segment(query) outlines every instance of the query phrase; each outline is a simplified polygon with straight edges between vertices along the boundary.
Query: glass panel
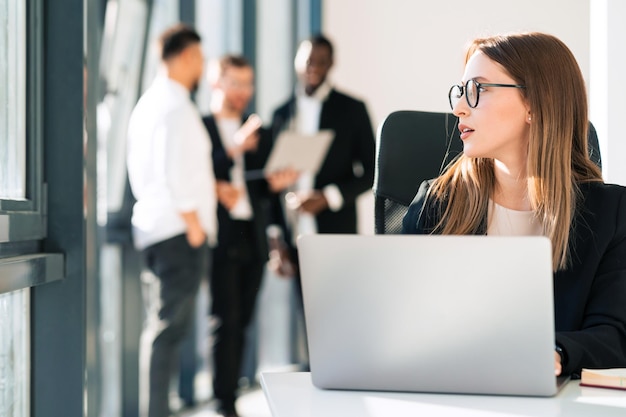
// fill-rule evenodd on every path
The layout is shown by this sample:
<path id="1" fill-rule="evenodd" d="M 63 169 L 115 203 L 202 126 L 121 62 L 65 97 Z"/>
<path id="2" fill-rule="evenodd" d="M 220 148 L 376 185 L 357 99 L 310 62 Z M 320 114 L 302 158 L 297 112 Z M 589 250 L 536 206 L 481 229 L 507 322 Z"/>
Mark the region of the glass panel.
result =
<path id="1" fill-rule="evenodd" d="M 25 5 L 24 1 L 0 0 L 0 27 L 6 30 L 0 30 L 0 198 L 9 199 L 25 199 L 25 171 L 26 167 L 25 144 L 25 82 L 26 72 Z"/>
<path id="2" fill-rule="evenodd" d="M 0 416 L 13 417 L 26 417 L 30 415 L 30 337 L 30 288 L 0 295 Z"/>
<path id="3" fill-rule="evenodd" d="M 100 297 L 100 315 L 101 319 L 100 336 L 102 374 L 101 388 L 101 401 L 102 405 L 101 416 L 122 416 L 122 395 L 120 382 L 123 377 L 121 366 L 122 362 L 122 316 L 122 291 L 121 287 L 122 265 L 122 253 L 119 246 L 104 244 L 101 250 L 100 276 L 107 278 L 100 281 L 101 290 Z"/>
<path id="4" fill-rule="evenodd" d="M 126 182 L 126 168 L 125 163 L 126 141 L 125 143 L 128 119 L 133 108 L 137 101 L 141 76 L 141 53 L 144 41 L 148 9 L 145 0 L 128 0 L 123 2 L 109 1 L 107 7 L 101 55 L 101 75 L 106 79 L 107 93 L 104 99 L 98 106 L 98 135 L 107 147 L 100 151 L 99 158 L 106 158 L 106 196 L 107 212 L 118 212 L 122 207 Z M 162 1 L 158 1 L 152 6 L 157 10 Z"/>

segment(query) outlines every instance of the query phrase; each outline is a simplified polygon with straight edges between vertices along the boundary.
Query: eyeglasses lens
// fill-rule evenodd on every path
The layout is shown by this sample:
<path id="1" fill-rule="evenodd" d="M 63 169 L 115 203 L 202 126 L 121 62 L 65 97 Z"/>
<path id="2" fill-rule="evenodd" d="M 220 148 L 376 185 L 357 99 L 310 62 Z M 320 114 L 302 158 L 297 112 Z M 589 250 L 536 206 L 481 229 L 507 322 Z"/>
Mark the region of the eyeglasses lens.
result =
<path id="1" fill-rule="evenodd" d="M 465 86 L 466 100 L 467 98 L 468 105 L 472 108 L 476 107 L 478 102 L 478 88 L 476 82 L 473 80 L 468 80 Z"/>
<path id="2" fill-rule="evenodd" d="M 453 111 L 458 102 L 461 98 L 463 94 L 462 91 L 462 87 L 461 87 L 457 85 L 453 85 L 450 90 L 449 93 L 449 101 L 452 109 Z"/>

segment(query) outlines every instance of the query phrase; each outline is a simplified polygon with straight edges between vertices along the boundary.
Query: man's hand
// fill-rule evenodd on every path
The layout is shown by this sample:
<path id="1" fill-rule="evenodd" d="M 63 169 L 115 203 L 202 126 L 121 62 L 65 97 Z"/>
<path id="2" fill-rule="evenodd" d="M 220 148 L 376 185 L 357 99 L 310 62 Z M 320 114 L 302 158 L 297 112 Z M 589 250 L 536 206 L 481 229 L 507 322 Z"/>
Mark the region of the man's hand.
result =
<path id="1" fill-rule="evenodd" d="M 286 168 L 281 170 L 272 172 L 266 175 L 266 179 L 269 185 L 271 191 L 275 193 L 280 192 L 293 185 L 297 181 L 300 173 L 292 168 Z"/>
<path id="2" fill-rule="evenodd" d="M 316 215 L 325 210 L 329 207 L 327 200 L 322 191 L 316 190 L 311 191 L 306 191 L 290 192 L 286 194 L 285 199 L 287 208 L 291 210 L 297 210 L 301 212 Z"/>
<path id="3" fill-rule="evenodd" d="M 300 211 L 316 215 L 325 210 L 329 207 L 327 199 L 321 191 L 316 190 L 300 198 Z"/>
<path id="4" fill-rule="evenodd" d="M 219 179 L 216 183 L 216 192 L 218 200 L 229 211 L 233 209 L 237 203 L 242 192 L 240 189 L 236 188 L 230 183 Z"/>
<path id="5" fill-rule="evenodd" d="M 190 246 L 194 248 L 197 248 L 203 245 L 206 241 L 207 237 L 205 232 L 200 223 L 197 213 L 194 211 L 192 212 L 182 212 L 181 215 L 187 226 L 186 235 L 187 240 Z"/>
<path id="6" fill-rule="evenodd" d="M 240 142 L 236 139 L 237 144 L 235 147 L 229 148 L 228 152 L 232 159 L 233 158 L 245 153 L 245 152 L 256 151 L 258 144 L 259 140 L 259 136 L 258 132 L 254 132 L 244 137 Z"/>
<path id="7" fill-rule="evenodd" d="M 262 126 L 262 122 L 259 116 L 253 113 L 238 130 L 235 134 L 234 138 L 235 146 L 228 149 L 227 151 L 230 157 L 234 158 L 246 152 L 252 151 L 256 151 L 257 147 L 258 147 L 259 137 L 258 129 Z"/>
<path id="8" fill-rule="evenodd" d="M 292 278 L 295 274 L 295 267 L 289 255 L 289 250 L 285 247 L 281 247 L 274 249 L 270 250 L 269 254 L 268 269 L 274 273 L 278 276 L 282 278 Z"/>
<path id="9" fill-rule="evenodd" d="M 200 226 L 196 227 L 188 228 L 186 234 L 187 240 L 190 246 L 194 248 L 197 248 L 201 246 L 205 243 L 207 238 L 206 234 Z"/>

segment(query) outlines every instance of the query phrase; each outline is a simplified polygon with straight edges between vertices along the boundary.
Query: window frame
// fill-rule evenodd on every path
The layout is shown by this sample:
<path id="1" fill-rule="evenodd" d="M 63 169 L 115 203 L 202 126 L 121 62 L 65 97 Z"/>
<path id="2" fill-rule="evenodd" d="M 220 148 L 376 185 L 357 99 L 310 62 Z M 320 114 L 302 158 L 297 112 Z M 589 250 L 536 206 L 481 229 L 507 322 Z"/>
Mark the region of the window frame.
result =
<path id="1" fill-rule="evenodd" d="M 42 157 L 41 152 L 43 145 L 41 130 L 42 103 L 41 88 L 37 88 L 41 83 L 41 30 L 37 26 L 35 21 L 37 2 L 27 2 L 25 16 L 25 30 L 26 43 L 22 46 L 26 49 L 25 106 L 24 111 L 26 128 L 24 132 L 26 145 L 25 159 L 25 200 L 0 198 L 0 224 L 8 221 L 9 230 L 0 229 L 0 242 L 10 242 L 45 238 L 45 229 L 39 220 L 43 215 L 43 198 Z"/>
<path id="2" fill-rule="evenodd" d="M 26 5 L 25 21 L 26 53 L 25 101 L 23 110 L 25 114 L 25 199 L 0 199 L 0 294 L 62 279 L 64 275 L 63 254 L 41 252 L 41 241 L 46 238 L 47 221 L 46 210 L 47 195 L 43 172 L 43 150 L 44 146 L 43 133 L 43 65 L 44 59 L 43 44 L 43 1 L 28 1 Z"/>

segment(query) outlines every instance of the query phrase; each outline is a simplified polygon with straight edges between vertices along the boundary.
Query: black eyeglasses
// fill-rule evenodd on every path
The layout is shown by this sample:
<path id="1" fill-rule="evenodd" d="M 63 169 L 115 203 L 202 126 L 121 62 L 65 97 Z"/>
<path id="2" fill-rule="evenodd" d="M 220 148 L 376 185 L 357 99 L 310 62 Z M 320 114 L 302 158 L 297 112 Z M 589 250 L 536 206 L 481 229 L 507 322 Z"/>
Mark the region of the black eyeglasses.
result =
<path id="1" fill-rule="evenodd" d="M 449 101 L 452 111 L 463 95 L 465 96 L 467 103 L 470 108 L 474 108 L 478 105 L 480 92 L 483 87 L 499 87 L 522 88 L 526 88 L 526 85 L 512 84 L 486 83 L 477 82 L 476 80 L 471 79 L 466 82 L 464 86 L 460 85 L 453 85 L 449 91 Z"/>

